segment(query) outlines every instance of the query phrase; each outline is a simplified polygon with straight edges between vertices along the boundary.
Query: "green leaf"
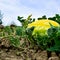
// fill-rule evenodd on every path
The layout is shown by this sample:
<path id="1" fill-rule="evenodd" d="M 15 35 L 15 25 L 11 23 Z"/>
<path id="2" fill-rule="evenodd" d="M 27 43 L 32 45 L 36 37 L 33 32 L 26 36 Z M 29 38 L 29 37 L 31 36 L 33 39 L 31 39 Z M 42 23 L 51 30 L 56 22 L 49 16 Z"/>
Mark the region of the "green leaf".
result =
<path id="1" fill-rule="evenodd" d="M 10 26 L 6 26 L 4 29 L 4 32 L 8 34 L 8 35 L 12 34 L 12 30 L 11 30 Z"/>
<path id="2" fill-rule="evenodd" d="M 11 45 L 16 46 L 14 47 L 19 47 L 20 46 L 20 42 L 18 37 L 16 37 L 10 36 L 9 38 Z"/>
<path id="3" fill-rule="evenodd" d="M 31 36 L 34 29 L 34 27 L 30 27 L 32 28 L 27 28 L 26 30 L 26 34 L 27 34 Z"/>
<path id="4" fill-rule="evenodd" d="M 56 36 L 57 30 L 57 28 L 56 27 L 52 27 L 47 30 L 48 36 L 52 36 L 50 37 L 55 36 Z"/>
<path id="5" fill-rule="evenodd" d="M 60 52 L 60 47 L 58 46 L 54 46 L 46 49 L 48 50 L 46 51 L 56 51 Z"/>
<path id="6" fill-rule="evenodd" d="M 16 35 L 21 36 L 22 36 L 22 27 L 18 26 L 20 27 L 16 27 Z"/>

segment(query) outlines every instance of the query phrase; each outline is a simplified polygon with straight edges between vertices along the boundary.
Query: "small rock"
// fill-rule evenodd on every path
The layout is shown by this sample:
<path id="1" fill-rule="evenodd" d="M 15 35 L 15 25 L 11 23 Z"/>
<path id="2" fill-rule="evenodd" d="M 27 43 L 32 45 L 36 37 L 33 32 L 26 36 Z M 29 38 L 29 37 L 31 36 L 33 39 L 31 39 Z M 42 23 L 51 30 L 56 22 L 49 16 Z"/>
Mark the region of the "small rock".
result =
<path id="1" fill-rule="evenodd" d="M 21 55 L 21 52 L 16 52 L 16 55 L 19 56 Z"/>
<path id="2" fill-rule="evenodd" d="M 31 58 L 27 58 L 26 60 L 31 60 Z"/>
<path id="3" fill-rule="evenodd" d="M 13 58 L 16 56 L 12 55 L 9 57 Z"/>
<path id="4" fill-rule="evenodd" d="M 52 57 L 57 56 L 55 52 L 52 52 L 51 55 Z"/>
<path id="5" fill-rule="evenodd" d="M 59 57 L 51 57 L 47 60 L 59 60 Z"/>
<path id="6" fill-rule="evenodd" d="M 34 58 L 36 58 L 36 60 L 47 60 L 47 51 L 43 51 L 39 53 L 39 52 L 36 53 Z"/>
<path id="7" fill-rule="evenodd" d="M 10 60 L 10 58 L 6 57 L 5 60 Z"/>

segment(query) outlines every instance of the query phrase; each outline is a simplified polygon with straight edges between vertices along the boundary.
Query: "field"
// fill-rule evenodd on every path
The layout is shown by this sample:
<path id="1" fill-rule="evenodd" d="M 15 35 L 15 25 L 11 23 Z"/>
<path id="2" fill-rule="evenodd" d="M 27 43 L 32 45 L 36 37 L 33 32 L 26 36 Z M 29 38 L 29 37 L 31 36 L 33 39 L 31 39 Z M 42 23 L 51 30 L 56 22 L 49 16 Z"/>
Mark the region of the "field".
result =
<path id="1" fill-rule="evenodd" d="M 33 31 L 35 27 L 27 28 L 29 23 L 31 23 L 35 21 L 35 19 L 31 19 L 31 15 L 29 16 L 28 17 L 28 18 L 24 20 L 25 19 L 21 19 L 24 17 L 19 17 L 18 15 L 18 19 L 21 23 L 22 21 L 22 26 L 20 26 L 22 27 L 13 25 L 9 26 L 5 26 L 5 27 L 1 25 L 0 26 L 0 60 L 60 60 L 60 27 L 56 26 L 58 27 L 51 26 L 53 25 L 50 23 L 51 27 L 48 29 L 48 33 L 47 34 L 49 35 L 47 35 L 42 32 L 44 34 L 40 34 L 41 32 L 41 30 L 40 30 Z M 48 18 L 54 20 L 57 18 L 59 19 L 56 21 L 59 25 L 60 24 L 59 20 L 60 16 L 58 14 L 54 17 L 52 18 Z M 38 18 L 38 20 L 42 19 L 46 19 L 46 16 L 41 17 L 43 18 Z M 43 29 L 44 33 L 45 32 L 47 31 Z M 35 35 L 32 34 L 34 31 Z M 35 32 L 37 31 L 38 33 Z"/>

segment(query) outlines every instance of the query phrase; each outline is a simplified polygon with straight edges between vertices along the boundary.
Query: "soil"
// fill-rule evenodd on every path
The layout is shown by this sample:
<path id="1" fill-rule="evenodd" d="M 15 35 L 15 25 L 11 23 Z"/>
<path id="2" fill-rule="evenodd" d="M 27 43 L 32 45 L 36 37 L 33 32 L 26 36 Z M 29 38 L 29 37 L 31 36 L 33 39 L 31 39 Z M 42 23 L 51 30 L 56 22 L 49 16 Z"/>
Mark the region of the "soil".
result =
<path id="1" fill-rule="evenodd" d="M 27 39 L 22 39 L 20 40 L 21 44 L 22 45 L 18 48 L 10 45 L 9 41 L 5 39 L 3 39 L 1 40 L 0 38 L 0 60 L 60 60 L 60 54 L 57 55 L 55 52 L 47 52 L 46 50 L 42 51 L 42 50 L 37 48 L 36 46 L 33 48 L 29 48 L 29 43 L 25 40 Z M 26 44 L 24 45 L 26 46 L 21 47 L 24 42 L 24 40 Z"/>

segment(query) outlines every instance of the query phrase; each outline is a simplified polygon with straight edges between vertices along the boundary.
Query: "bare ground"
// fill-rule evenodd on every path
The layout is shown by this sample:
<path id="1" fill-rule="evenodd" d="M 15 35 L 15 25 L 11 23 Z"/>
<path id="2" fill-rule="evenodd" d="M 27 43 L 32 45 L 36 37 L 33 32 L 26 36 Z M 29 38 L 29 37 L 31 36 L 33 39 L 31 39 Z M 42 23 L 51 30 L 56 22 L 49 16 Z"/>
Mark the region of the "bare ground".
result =
<path id="1" fill-rule="evenodd" d="M 44 50 L 44 51 L 41 50 L 36 47 L 32 48 L 29 48 L 29 45 L 27 41 L 25 39 L 26 43 L 26 46 L 24 47 L 20 47 L 19 48 L 11 46 L 10 45 L 9 41 L 5 39 L 6 40 L 2 39 L 2 41 L 0 38 L 0 60 L 60 60 L 60 54 L 58 54 L 58 57 L 55 52 L 51 52 L 51 56 L 49 52 L 49 54 L 46 53 L 48 52 Z M 23 42 L 24 44 L 24 39 L 21 39 L 20 42 L 21 42 L 21 46 L 22 46 Z M 50 56 L 49 57 L 49 55 L 50 55 Z"/>

